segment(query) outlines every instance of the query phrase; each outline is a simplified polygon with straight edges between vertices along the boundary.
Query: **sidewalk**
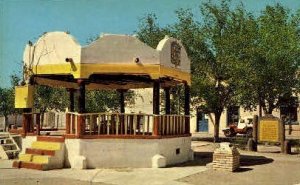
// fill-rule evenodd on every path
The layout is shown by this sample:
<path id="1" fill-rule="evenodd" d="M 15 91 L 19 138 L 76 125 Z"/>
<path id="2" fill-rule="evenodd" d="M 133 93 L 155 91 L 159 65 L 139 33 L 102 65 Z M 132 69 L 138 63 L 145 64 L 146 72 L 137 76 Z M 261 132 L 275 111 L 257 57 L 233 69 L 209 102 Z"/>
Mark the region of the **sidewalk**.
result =
<path id="1" fill-rule="evenodd" d="M 184 182 L 179 182 L 175 180 L 202 172 L 206 170 L 206 166 L 187 166 L 185 167 L 175 167 L 155 169 L 149 168 L 134 168 L 106 169 L 77 170 L 72 169 L 68 169 L 45 171 L 39 171 L 24 169 L 0 169 L 0 184 L 7 185 L 18 184 L 22 185 L 27 184 L 56 184 L 52 181 L 58 182 L 58 184 L 102 184 L 129 185 L 134 184 L 157 185 L 167 185 L 171 184 L 178 185 L 188 185 Z"/>

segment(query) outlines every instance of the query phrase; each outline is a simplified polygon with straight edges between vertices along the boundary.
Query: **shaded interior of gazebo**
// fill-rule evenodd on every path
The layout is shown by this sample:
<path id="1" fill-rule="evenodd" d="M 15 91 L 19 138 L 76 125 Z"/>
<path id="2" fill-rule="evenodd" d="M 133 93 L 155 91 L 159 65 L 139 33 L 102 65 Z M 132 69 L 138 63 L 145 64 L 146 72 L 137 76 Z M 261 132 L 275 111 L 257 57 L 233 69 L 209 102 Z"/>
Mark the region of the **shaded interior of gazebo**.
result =
<path id="1" fill-rule="evenodd" d="M 103 35 L 95 41 L 87 46 L 81 47 L 70 34 L 62 32 L 52 32 L 44 34 L 35 44 L 27 44 L 24 54 L 24 78 L 27 85 L 16 87 L 16 108 L 21 108 L 24 110 L 22 135 L 40 135 L 42 130 L 40 123 L 39 113 L 34 113 L 33 100 L 33 90 L 35 85 L 46 85 L 52 87 L 62 87 L 67 89 L 69 93 L 69 112 L 66 113 L 66 125 L 64 137 L 69 138 L 79 138 L 83 139 L 100 138 L 152 138 L 175 137 L 190 136 L 189 126 L 190 98 L 190 62 L 183 46 L 178 40 L 167 37 L 160 42 L 155 50 L 137 39 L 136 37 L 124 35 Z M 120 110 L 116 112 L 92 113 L 85 112 L 85 95 L 87 90 L 107 90 L 107 89 L 119 91 L 120 95 Z M 153 112 L 145 114 L 137 113 L 125 113 L 125 92 L 130 89 L 138 89 L 141 88 L 153 88 Z M 170 115 L 170 88 L 179 84 L 184 84 L 185 96 L 184 115 Z M 160 115 L 160 89 L 164 90 L 164 104 L 165 114 Z M 78 108 L 78 112 L 74 111 L 74 101 L 77 101 Z M 78 98 L 74 98 L 74 93 L 78 93 Z"/>

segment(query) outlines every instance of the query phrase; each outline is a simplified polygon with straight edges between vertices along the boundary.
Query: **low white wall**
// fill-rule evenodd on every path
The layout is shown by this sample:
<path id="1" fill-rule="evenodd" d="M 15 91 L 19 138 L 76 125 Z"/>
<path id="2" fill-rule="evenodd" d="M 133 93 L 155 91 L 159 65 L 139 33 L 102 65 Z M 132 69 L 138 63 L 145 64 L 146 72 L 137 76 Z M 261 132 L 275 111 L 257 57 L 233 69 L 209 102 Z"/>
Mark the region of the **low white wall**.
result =
<path id="1" fill-rule="evenodd" d="M 35 141 L 37 141 L 37 136 L 27 136 L 24 138 L 22 138 L 22 144 L 21 153 L 24 154 L 26 150 L 26 148 L 31 148 L 31 144 Z"/>
<path id="2" fill-rule="evenodd" d="M 74 168 L 77 159 L 81 157 L 85 157 L 86 161 L 86 168 L 120 167 L 152 167 L 152 157 L 158 154 L 164 156 L 168 165 L 185 162 L 189 160 L 191 155 L 191 137 L 182 137 L 180 138 L 156 139 L 66 139 L 65 143 L 66 145 L 66 166 Z M 176 149 L 180 151 L 176 155 Z"/>

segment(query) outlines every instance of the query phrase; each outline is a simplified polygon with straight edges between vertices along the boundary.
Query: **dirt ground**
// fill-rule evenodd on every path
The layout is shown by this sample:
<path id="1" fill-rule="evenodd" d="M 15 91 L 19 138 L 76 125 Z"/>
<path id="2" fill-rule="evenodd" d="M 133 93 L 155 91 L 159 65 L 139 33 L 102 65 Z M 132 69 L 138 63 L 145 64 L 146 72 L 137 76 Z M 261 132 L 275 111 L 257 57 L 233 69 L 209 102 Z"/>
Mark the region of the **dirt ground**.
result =
<path id="1" fill-rule="evenodd" d="M 212 156 L 216 145 L 210 142 L 202 141 L 192 141 L 192 147 L 195 153 L 195 160 L 182 164 L 160 169 L 128 169 L 124 170 L 108 169 L 78 170 L 65 169 L 61 170 L 41 171 L 22 169 L 15 169 L 9 168 L 9 163 L 7 168 L 0 166 L 0 185 L 29 185 L 33 184 L 56 185 L 67 184 L 73 185 L 88 184 L 107 185 L 111 184 L 120 185 L 131 184 L 182 185 L 194 184 L 199 185 L 203 184 L 208 185 L 233 185 L 237 184 L 248 185 L 300 185 L 300 154 L 289 155 L 279 154 L 279 146 L 259 146 L 259 152 L 254 152 L 240 151 L 241 155 L 240 168 L 235 172 L 214 171 L 209 167 L 212 160 Z"/>
<path id="2" fill-rule="evenodd" d="M 300 185 L 300 154 L 286 155 L 279 153 L 280 148 L 275 146 L 259 146 L 258 150 L 261 152 L 254 152 L 240 151 L 241 155 L 240 163 L 241 167 L 235 172 L 214 171 L 210 168 L 206 171 L 189 176 L 178 180 L 178 181 L 198 185 L 202 184 L 225 185 L 254 185 L 252 184 L 259 185 Z M 195 141 L 197 142 L 193 142 L 193 148 L 195 152 L 195 158 L 194 165 L 206 165 L 212 162 L 213 149 L 216 148 L 214 144 L 208 142 L 204 143 Z"/>

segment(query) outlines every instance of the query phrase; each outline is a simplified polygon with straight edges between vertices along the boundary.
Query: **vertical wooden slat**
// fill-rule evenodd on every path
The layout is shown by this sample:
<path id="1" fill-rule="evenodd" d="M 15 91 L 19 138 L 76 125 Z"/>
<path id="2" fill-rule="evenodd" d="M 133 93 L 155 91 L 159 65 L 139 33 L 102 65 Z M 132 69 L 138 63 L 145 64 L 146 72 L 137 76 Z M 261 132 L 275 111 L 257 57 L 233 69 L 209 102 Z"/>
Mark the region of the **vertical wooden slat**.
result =
<path id="1" fill-rule="evenodd" d="M 92 115 L 90 115 L 89 118 L 89 124 L 88 122 L 89 128 L 89 133 L 91 136 L 92 132 L 92 128 L 93 124 Z"/>
<path id="2" fill-rule="evenodd" d="M 185 117 L 184 115 L 182 119 L 183 121 L 183 133 L 187 132 L 186 131 L 186 127 L 185 125 L 186 123 Z"/>
<path id="3" fill-rule="evenodd" d="M 150 130 L 149 132 L 150 122 L 150 116 L 148 114 L 147 119 L 147 134 L 149 134 Z"/>
<path id="4" fill-rule="evenodd" d="M 75 125 L 77 125 L 77 115 L 73 114 L 72 117 L 72 134 L 76 134 L 76 129 Z"/>
<path id="5" fill-rule="evenodd" d="M 66 113 L 66 134 L 70 134 L 70 127 L 71 115 L 68 113 Z"/>
<path id="6" fill-rule="evenodd" d="M 125 126 L 124 124 L 125 128 L 125 133 L 123 134 L 127 135 L 128 125 L 127 126 L 128 122 L 128 115 L 124 115 L 124 120 Z"/>
<path id="7" fill-rule="evenodd" d="M 107 122 L 107 135 L 110 135 L 110 125 L 111 127 L 110 122 L 110 117 L 111 116 L 107 115 L 106 116 L 107 120 L 106 118 Z"/>
<path id="8" fill-rule="evenodd" d="M 81 133 L 82 129 L 81 131 L 82 128 L 81 128 L 83 120 L 81 115 L 77 115 L 76 130 L 76 137 L 79 138 L 81 137 Z"/>
<path id="9" fill-rule="evenodd" d="M 173 117 L 169 116 L 169 121 L 170 127 L 169 134 L 172 135 L 173 125 L 172 118 Z"/>
<path id="10" fill-rule="evenodd" d="M 40 135 L 40 113 L 37 113 L 36 116 L 36 131 L 37 135 Z"/>
<path id="11" fill-rule="evenodd" d="M 179 129 L 179 116 L 177 115 L 175 116 L 176 122 L 176 133 L 179 134 L 180 134 Z"/>
<path id="12" fill-rule="evenodd" d="M 133 115 L 133 129 L 132 127 L 133 131 L 133 135 L 136 135 L 137 121 L 138 121 L 137 116 L 138 115 Z"/>
<path id="13" fill-rule="evenodd" d="M 120 121 L 119 116 L 121 115 L 117 114 L 116 115 L 116 135 L 120 134 L 119 133 L 119 129 Z"/>
<path id="14" fill-rule="evenodd" d="M 162 130 L 161 134 L 164 135 L 165 133 L 165 116 L 163 115 L 161 115 L 161 124 Z"/>
<path id="15" fill-rule="evenodd" d="M 145 135 L 145 127 L 146 121 L 146 117 L 144 114 L 142 117 L 142 134 Z"/>
<path id="16" fill-rule="evenodd" d="M 101 115 L 99 114 L 97 118 L 98 131 L 98 135 L 100 135 L 101 121 Z"/>

